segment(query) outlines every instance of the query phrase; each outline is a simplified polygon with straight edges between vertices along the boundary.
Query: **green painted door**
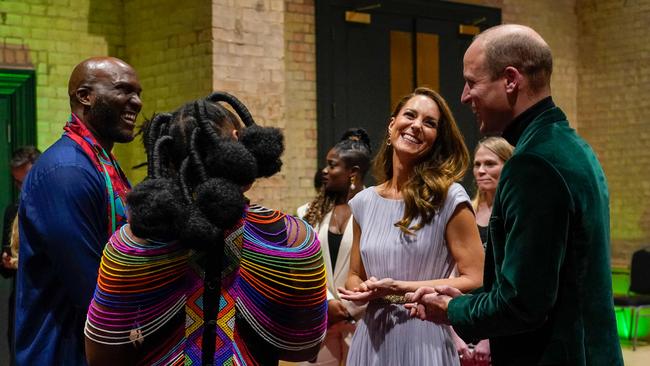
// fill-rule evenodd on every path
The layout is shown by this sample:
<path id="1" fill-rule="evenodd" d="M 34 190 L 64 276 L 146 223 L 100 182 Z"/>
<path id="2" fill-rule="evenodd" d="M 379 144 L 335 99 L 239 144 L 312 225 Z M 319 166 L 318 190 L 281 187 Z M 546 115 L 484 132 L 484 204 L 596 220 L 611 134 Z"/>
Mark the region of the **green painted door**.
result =
<path id="1" fill-rule="evenodd" d="M 9 167 L 9 160 L 12 152 L 17 148 L 24 145 L 35 145 L 35 124 L 36 114 L 35 91 L 35 75 L 33 70 L 0 70 L 0 211 L 0 216 L 4 216 L 4 207 L 16 197 L 18 192 L 14 186 Z M 7 338 L 8 316 L 9 301 L 12 279 L 0 279 L 0 365 L 9 365 L 9 351 Z"/>
<path id="2" fill-rule="evenodd" d="M 9 138 L 10 133 L 11 111 L 11 98 L 5 95 L 0 95 L 0 173 L 0 207 L 3 211 L 0 211 L 0 217 L 4 217 L 4 209 L 10 202 L 13 194 L 12 181 L 10 174 L 9 163 L 11 144 Z M 9 364 L 9 359 L 7 356 L 8 348 L 8 344 L 4 335 L 7 334 L 7 327 L 6 323 L 8 311 L 8 303 L 11 286 L 11 279 L 1 279 L 0 284 L 0 351 L 1 351 L 0 360 L 3 364 Z"/>
<path id="3" fill-rule="evenodd" d="M 462 59 L 474 33 L 501 22 L 500 9 L 442 1 L 416 0 L 353 1 L 345 0 L 316 1 L 317 108 L 318 156 L 322 160 L 344 131 L 351 127 L 363 127 L 368 131 L 375 153 L 385 141 L 388 117 L 397 101 L 418 86 L 426 86 L 439 91 L 447 100 L 471 152 L 479 139 L 478 130 L 470 108 L 461 105 L 460 97 L 464 84 L 462 73 Z M 471 193 L 473 187 L 471 174 L 467 174 L 463 184 Z M 368 177 L 366 185 L 374 184 Z M 319 166 L 324 164 L 320 159 Z"/>
<path id="4" fill-rule="evenodd" d="M 0 172 L 2 172 L 0 179 L 0 208 L 4 208 L 12 201 L 13 189 L 9 166 L 9 161 L 11 153 L 11 142 L 9 137 L 10 131 L 11 102 L 9 97 L 5 95 L 0 95 Z"/>
<path id="5" fill-rule="evenodd" d="M 35 95 L 35 75 L 33 70 L 0 70 L 0 209 L 2 209 L 16 197 L 17 193 L 10 174 L 9 161 L 11 154 L 16 148 L 26 145 L 35 145 L 36 140 L 35 131 L 36 110 Z"/>

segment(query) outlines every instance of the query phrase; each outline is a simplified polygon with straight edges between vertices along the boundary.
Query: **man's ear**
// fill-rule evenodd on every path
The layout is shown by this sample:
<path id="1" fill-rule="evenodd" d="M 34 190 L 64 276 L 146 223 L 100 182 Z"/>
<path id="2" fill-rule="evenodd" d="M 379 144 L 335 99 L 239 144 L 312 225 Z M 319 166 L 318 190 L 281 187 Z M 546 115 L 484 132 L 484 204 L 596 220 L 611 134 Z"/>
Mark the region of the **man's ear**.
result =
<path id="1" fill-rule="evenodd" d="M 79 103 L 85 106 L 90 106 L 92 101 L 90 100 L 92 99 L 91 95 L 91 91 L 89 88 L 82 86 L 83 87 L 79 87 L 75 92 L 75 95 Z"/>
<path id="2" fill-rule="evenodd" d="M 520 73 L 518 69 L 512 66 L 507 66 L 503 72 L 506 90 L 506 92 L 513 92 L 519 88 L 523 79 L 523 75 Z"/>

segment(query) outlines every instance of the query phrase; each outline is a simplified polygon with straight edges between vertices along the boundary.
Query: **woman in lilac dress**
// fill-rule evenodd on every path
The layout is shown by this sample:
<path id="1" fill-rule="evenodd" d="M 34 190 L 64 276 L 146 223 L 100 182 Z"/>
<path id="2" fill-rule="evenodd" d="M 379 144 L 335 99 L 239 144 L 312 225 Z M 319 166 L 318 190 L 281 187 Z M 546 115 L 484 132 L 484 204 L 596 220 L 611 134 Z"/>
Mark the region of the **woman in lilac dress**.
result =
<path id="1" fill-rule="evenodd" d="M 339 289 L 342 298 L 362 304 L 368 303 L 367 310 L 354 335 L 347 361 L 347 365 L 458 365 L 458 358 L 448 327 L 411 318 L 406 308 L 404 294 L 423 286 L 450 285 L 467 292 L 481 285 L 484 256 L 469 196 L 458 182 L 468 167 L 469 155 L 461 134 L 445 101 L 440 95 L 430 89 L 419 88 L 399 102 L 394 110 L 388 126 L 388 138 L 375 160 L 375 170 L 378 186 L 370 187 L 359 193 L 349 202 L 354 218 L 354 231 L 349 274 L 345 289 Z M 459 270 L 456 278 L 448 278 L 455 267 Z"/>

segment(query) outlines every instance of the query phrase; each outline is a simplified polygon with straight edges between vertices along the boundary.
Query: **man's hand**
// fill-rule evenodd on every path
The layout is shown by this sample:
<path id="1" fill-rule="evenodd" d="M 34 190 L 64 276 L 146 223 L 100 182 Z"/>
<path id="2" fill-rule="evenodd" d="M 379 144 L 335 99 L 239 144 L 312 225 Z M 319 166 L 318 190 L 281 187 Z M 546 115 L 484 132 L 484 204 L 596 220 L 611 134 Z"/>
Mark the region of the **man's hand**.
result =
<path id="1" fill-rule="evenodd" d="M 328 301 L 328 328 L 334 324 L 344 321 L 347 321 L 350 317 L 349 313 L 343 304 L 340 300 L 333 299 Z"/>
<path id="2" fill-rule="evenodd" d="M 440 285 L 442 286 L 435 286 L 434 288 L 437 293 L 441 295 L 445 295 L 450 297 L 453 298 L 463 295 L 461 291 L 456 288 L 450 286 L 444 285 Z"/>
<path id="3" fill-rule="evenodd" d="M 453 298 L 463 294 L 458 289 L 448 286 L 436 286 L 435 288 L 425 287 L 420 288 L 415 292 L 406 294 L 407 301 L 411 301 L 404 306 L 410 310 L 411 316 L 420 318 L 422 320 L 428 320 L 440 324 L 450 324 L 447 315 L 447 309 L 449 301 Z"/>

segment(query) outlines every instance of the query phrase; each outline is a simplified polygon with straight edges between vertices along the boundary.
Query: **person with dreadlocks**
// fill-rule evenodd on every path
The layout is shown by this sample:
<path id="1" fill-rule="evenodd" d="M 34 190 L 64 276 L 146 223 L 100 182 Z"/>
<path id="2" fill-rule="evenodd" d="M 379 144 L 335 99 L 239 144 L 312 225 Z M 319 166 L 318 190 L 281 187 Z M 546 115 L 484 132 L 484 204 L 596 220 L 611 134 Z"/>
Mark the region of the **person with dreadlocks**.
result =
<path id="1" fill-rule="evenodd" d="M 484 256 L 469 197 L 461 185 L 455 182 L 461 179 L 469 163 L 469 154 L 459 130 L 445 100 L 434 90 L 418 87 L 414 92 L 402 98 L 393 111 L 388 127 L 388 137 L 375 159 L 375 173 L 379 186 L 366 188 L 349 201 L 353 217 L 353 242 L 350 257 L 350 269 L 345 288 L 340 288 L 341 298 L 369 305 L 354 334 L 347 361 L 347 365 L 427 365 L 435 366 L 458 365 L 458 356 L 448 328 L 412 318 L 405 306 L 405 294 L 425 285 L 448 284 L 470 290 L 481 286 Z M 455 266 L 458 271 L 458 277 L 449 278 Z"/>
<path id="2" fill-rule="evenodd" d="M 315 365 L 338 365 L 345 364 L 351 338 L 355 328 L 354 321 L 360 318 L 364 309 L 347 300 L 340 299 L 336 288 L 344 285 L 347 278 L 352 240 L 352 227 L 351 212 L 347 202 L 363 189 L 363 181 L 371 162 L 370 140 L 366 131 L 360 128 L 352 128 L 345 132 L 341 139 L 327 154 L 325 167 L 322 171 L 322 187 L 316 198 L 310 203 L 299 208 L 298 215 L 303 218 L 317 230 L 321 243 L 326 268 L 328 288 L 328 328 L 326 337 L 317 359 Z"/>
<path id="3" fill-rule="evenodd" d="M 278 129 L 257 126 L 247 109 L 238 99 L 228 93 L 216 92 L 206 98 L 185 104 L 173 113 L 157 115 L 143 127 L 143 138 L 148 158 L 148 177 L 128 194 L 129 223 L 112 236 L 103 253 L 95 294 L 88 311 L 85 330 L 88 365 L 277 365 L 278 360 L 301 361 L 315 358 L 326 331 L 326 301 L 325 272 L 319 242 L 313 228 L 301 219 L 249 203 L 244 194 L 257 177 L 270 177 L 280 170 L 284 139 Z M 242 121 L 223 106 L 222 101 L 231 106 Z"/>

